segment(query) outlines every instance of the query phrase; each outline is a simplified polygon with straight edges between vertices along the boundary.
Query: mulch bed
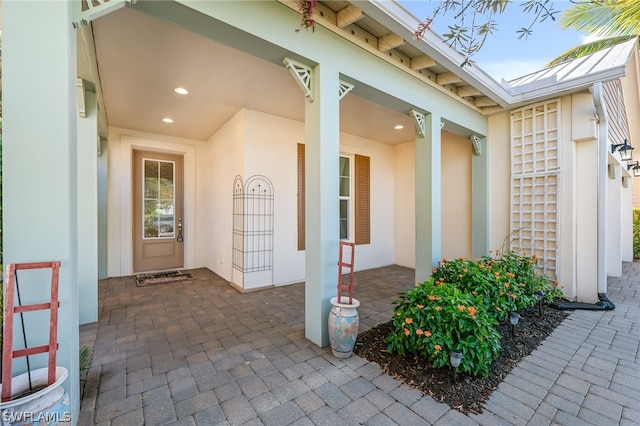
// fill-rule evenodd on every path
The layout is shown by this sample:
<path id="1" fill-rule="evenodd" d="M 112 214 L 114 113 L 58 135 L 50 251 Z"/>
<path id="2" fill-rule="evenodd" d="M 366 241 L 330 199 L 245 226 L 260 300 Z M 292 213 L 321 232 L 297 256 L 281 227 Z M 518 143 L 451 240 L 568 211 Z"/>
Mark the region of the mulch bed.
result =
<path id="1" fill-rule="evenodd" d="M 418 356 L 402 356 L 386 352 L 387 344 L 383 341 L 392 329 L 392 321 L 386 322 L 358 335 L 354 353 L 379 365 L 383 372 L 428 395 L 440 402 L 446 403 L 452 408 L 466 414 L 481 413 L 485 401 L 521 359 L 528 355 L 568 316 L 568 312 L 554 309 L 544 305 L 542 309 L 543 318 L 538 318 L 538 307 L 529 308 L 520 312 L 521 318 L 516 328 L 515 337 L 511 335 L 511 325 L 508 321 L 499 325 L 498 330 L 501 335 L 502 352 L 498 359 L 492 363 L 488 378 L 470 376 L 459 372 L 456 383 L 452 383 L 452 373 L 449 367 L 435 368 L 429 366 L 425 360 Z"/>

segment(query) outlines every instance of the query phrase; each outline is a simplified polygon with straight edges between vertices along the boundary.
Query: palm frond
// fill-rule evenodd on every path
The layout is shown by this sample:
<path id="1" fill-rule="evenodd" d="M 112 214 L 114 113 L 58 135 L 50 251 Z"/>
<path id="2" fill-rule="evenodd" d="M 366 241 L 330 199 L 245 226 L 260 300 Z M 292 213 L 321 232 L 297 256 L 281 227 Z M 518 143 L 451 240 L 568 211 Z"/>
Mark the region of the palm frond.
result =
<path id="1" fill-rule="evenodd" d="M 632 38 L 628 36 L 619 36 L 595 41 L 590 43 L 574 47 L 564 52 L 547 64 L 546 67 L 550 67 L 571 60 L 588 55 L 603 49 L 619 44 Z"/>
<path id="2" fill-rule="evenodd" d="M 566 28 L 571 28 L 581 31 L 606 37 L 610 37 L 640 35 L 640 3 L 636 0 L 607 0 L 597 2 L 593 1 L 574 4 L 570 7 L 561 15 L 560 22 L 561 27 Z"/>

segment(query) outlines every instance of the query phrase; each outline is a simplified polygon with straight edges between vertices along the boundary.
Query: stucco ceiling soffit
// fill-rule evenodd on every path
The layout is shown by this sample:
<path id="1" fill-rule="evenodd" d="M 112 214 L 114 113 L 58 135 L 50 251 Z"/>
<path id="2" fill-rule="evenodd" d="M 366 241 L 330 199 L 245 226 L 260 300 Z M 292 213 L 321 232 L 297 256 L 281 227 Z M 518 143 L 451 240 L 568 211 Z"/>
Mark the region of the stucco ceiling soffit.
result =
<path id="1" fill-rule="evenodd" d="M 312 67 L 316 64 L 241 30 L 222 20 L 189 8 L 179 2 L 153 2 L 139 1 L 132 7 L 124 7 L 99 19 L 79 31 L 92 30 L 99 79 L 89 78 L 105 96 L 98 110 L 108 115 L 108 127 L 205 142 L 242 108 L 300 122 L 304 121 L 304 95 L 282 62 L 283 55 Z M 340 73 L 340 80 L 356 85 L 340 102 L 340 132 L 392 145 L 410 142 L 416 137 L 412 119 L 407 113 L 414 105 Z M 378 51 L 376 42 L 352 41 L 368 52 L 400 67 L 410 62 L 407 58 L 420 56 L 420 52 L 409 45 L 400 46 L 385 53 Z M 432 69 L 440 73 L 447 69 L 438 64 L 415 72 L 406 65 L 407 72 L 414 77 L 433 78 L 431 84 L 438 90 L 457 90 L 455 85 L 437 86 Z M 384 35 L 390 32 L 366 16 L 358 21 L 370 31 Z M 277 12 L 284 7 L 274 2 L 264 2 L 261 6 Z M 334 33 L 344 40 L 352 37 L 350 33 L 337 29 Z M 173 90 L 179 86 L 189 89 L 188 96 L 179 95 Z M 476 114 L 470 114 L 483 134 L 481 120 Z M 161 121 L 164 116 L 175 120 L 171 125 Z M 291 20 L 292 32 L 298 27 L 298 21 Z M 471 105 L 470 110 L 479 111 L 477 107 Z M 295 18 L 294 14 L 288 13 L 288 18 Z M 154 77 L 141 79 L 141 75 Z M 468 132 L 461 128 L 462 136 Z"/>

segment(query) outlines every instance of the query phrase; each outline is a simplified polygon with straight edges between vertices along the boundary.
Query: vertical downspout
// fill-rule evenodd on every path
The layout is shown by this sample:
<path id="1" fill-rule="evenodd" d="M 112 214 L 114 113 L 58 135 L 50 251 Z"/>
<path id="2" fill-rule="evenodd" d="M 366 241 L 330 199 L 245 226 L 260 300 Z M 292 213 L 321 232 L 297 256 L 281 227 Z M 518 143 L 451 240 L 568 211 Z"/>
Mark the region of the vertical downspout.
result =
<path id="1" fill-rule="evenodd" d="M 607 113 L 601 81 L 593 84 L 593 95 L 594 103 L 599 120 L 598 151 L 598 165 L 597 212 L 598 216 L 597 223 L 597 263 L 598 301 L 596 304 L 608 310 L 615 309 L 615 305 L 608 299 L 607 292 L 607 267 L 606 244 L 607 220 L 607 175 L 608 153 L 608 132 Z"/>

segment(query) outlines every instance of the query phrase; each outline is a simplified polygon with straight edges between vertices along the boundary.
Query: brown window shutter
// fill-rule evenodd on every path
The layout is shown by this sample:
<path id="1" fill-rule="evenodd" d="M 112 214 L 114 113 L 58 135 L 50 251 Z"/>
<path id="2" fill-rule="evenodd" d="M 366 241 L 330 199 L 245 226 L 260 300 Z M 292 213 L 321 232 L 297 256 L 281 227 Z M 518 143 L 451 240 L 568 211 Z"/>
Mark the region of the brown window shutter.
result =
<path id="1" fill-rule="evenodd" d="M 297 213 L 298 235 L 298 250 L 305 250 L 305 144 L 297 144 L 297 151 Z"/>
<path id="2" fill-rule="evenodd" d="M 370 244 L 370 156 L 354 155 L 354 166 L 355 192 L 354 196 L 355 200 L 355 244 Z"/>

